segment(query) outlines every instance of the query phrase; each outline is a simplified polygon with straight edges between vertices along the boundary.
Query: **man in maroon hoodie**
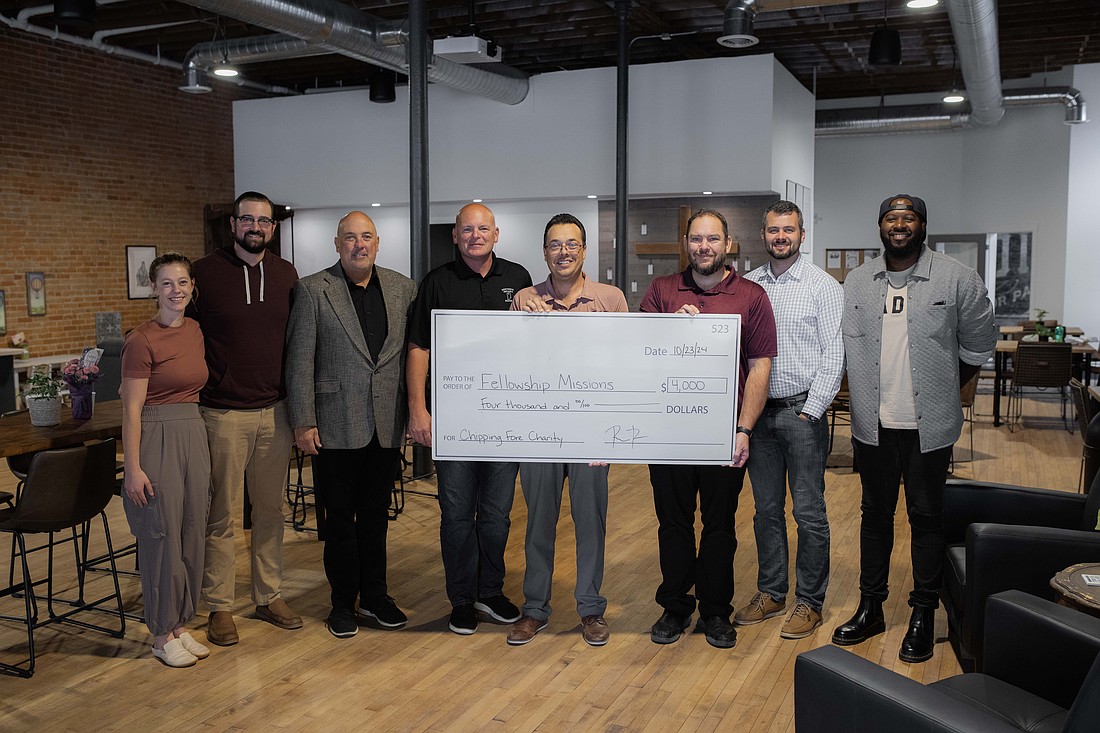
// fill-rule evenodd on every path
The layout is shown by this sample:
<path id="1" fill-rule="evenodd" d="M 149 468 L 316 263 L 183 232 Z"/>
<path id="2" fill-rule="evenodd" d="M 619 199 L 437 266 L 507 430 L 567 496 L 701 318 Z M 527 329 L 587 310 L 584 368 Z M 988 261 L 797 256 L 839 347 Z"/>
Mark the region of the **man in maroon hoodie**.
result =
<path id="1" fill-rule="evenodd" d="M 200 409 L 205 422 L 211 451 L 211 499 L 206 536 L 205 565 L 202 594 L 211 611 L 206 635 L 213 644 L 228 646 L 239 641 L 231 610 L 235 599 L 235 545 L 232 509 L 245 482 L 252 506 L 251 568 L 253 597 L 257 617 L 285 629 L 301 628 L 302 620 L 279 595 L 283 571 L 283 539 L 286 472 L 293 440 L 285 406 L 286 390 L 283 371 L 286 327 L 289 318 L 291 291 L 299 278 L 293 265 L 267 250 L 275 234 L 274 205 L 265 195 L 249 191 L 238 196 L 231 221 L 234 244 L 215 251 L 193 264 L 198 293 L 187 313 L 200 322 L 205 340 L 209 380 L 200 397 Z"/>

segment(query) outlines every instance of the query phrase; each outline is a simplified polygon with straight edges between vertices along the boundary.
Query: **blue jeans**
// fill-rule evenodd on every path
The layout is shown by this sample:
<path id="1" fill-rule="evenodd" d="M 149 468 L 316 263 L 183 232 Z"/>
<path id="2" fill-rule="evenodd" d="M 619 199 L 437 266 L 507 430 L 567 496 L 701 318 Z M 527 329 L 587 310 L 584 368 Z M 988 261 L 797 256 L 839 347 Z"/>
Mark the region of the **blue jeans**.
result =
<path id="1" fill-rule="evenodd" d="M 505 571 L 504 555 L 510 527 L 510 518 L 519 464 L 514 462 L 436 461 L 438 491 L 441 514 L 440 537 L 448 597 L 453 606 L 473 603 L 478 600 L 502 594 Z"/>
<path id="2" fill-rule="evenodd" d="M 820 612 L 825 599 L 830 567 L 830 534 L 824 498 L 824 475 L 828 449 L 828 429 L 824 419 L 815 423 L 799 418 L 802 403 L 782 408 L 766 407 L 756 425 L 750 440 L 750 455 L 748 466 L 756 509 L 753 521 L 758 553 L 758 590 L 777 600 L 785 600 L 788 590 L 788 549 L 785 507 L 788 481 L 792 499 L 793 515 L 797 525 L 796 598 Z"/>

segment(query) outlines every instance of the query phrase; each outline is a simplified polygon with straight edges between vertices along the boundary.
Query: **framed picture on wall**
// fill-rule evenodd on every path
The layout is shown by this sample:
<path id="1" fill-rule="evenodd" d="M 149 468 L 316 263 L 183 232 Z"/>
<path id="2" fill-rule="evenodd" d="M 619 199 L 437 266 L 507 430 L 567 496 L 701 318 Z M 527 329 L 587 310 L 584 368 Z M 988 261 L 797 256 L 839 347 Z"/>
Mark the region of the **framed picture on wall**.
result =
<path id="1" fill-rule="evenodd" d="M 6 335 L 6 302 L 4 290 L 0 290 L 0 336 Z"/>
<path id="2" fill-rule="evenodd" d="M 28 311 L 28 316 L 45 316 L 47 313 L 46 284 L 45 274 L 42 272 L 26 272 L 26 284 Z"/>
<path id="3" fill-rule="evenodd" d="M 126 246 L 128 299 L 147 299 L 151 297 L 151 292 L 148 267 L 156 256 L 156 246 Z"/>

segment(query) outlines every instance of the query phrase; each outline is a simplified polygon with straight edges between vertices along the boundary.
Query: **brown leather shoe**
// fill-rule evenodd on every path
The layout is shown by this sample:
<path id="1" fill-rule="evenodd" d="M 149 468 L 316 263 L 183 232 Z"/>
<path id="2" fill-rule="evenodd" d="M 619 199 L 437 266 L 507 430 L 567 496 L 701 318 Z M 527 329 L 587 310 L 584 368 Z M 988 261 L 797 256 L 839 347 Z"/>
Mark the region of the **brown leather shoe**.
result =
<path id="1" fill-rule="evenodd" d="M 822 614 L 816 611 L 803 601 L 798 601 L 791 613 L 785 621 L 781 629 L 780 636 L 785 639 L 800 639 L 809 636 L 822 624 Z"/>
<path id="2" fill-rule="evenodd" d="M 257 605 L 256 610 L 256 617 L 281 628 L 289 630 L 298 629 L 304 625 L 301 617 L 293 612 L 282 598 L 278 596 L 267 605 Z"/>
<path id="3" fill-rule="evenodd" d="M 746 605 L 735 612 L 733 623 L 739 626 L 753 625 L 782 614 L 785 610 L 785 602 L 775 600 L 769 594 L 757 591 Z"/>
<path id="4" fill-rule="evenodd" d="M 532 640 L 538 632 L 546 628 L 548 624 L 547 620 L 538 619 L 524 614 L 512 627 L 507 637 L 507 644 L 515 646 L 526 644 Z"/>
<path id="5" fill-rule="evenodd" d="M 239 636 L 231 613 L 227 611 L 212 611 L 209 616 L 206 634 L 209 641 L 215 645 L 224 646 L 236 645 L 239 641 Z"/>
<path id="6" fill-rule="evenodd" d="M 607 644 L 609 637 L 609 628 L 603 616 L 599 614 L 584 616 L 581 621 L 583 638 L 590 646 L 601 646 Z"/>

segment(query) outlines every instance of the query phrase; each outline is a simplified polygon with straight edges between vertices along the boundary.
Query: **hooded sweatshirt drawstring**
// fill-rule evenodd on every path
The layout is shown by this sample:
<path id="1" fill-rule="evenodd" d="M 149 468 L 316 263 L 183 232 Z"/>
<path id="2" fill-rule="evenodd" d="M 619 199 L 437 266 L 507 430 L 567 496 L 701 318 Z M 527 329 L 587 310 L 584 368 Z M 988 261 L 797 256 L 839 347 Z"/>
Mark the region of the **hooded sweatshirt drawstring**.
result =
<path id="1" fill-rule="evenodd" d="M 247 265 L 242 265 L 246 295 L 246 304 L 251 305 L 252 303 L 248 271 Z M 264 296 L 265 280 L 263 260 L 260 260 L 259 265 L 260 281 L 259 298 L 259 302 L 264 302 Z"/>

